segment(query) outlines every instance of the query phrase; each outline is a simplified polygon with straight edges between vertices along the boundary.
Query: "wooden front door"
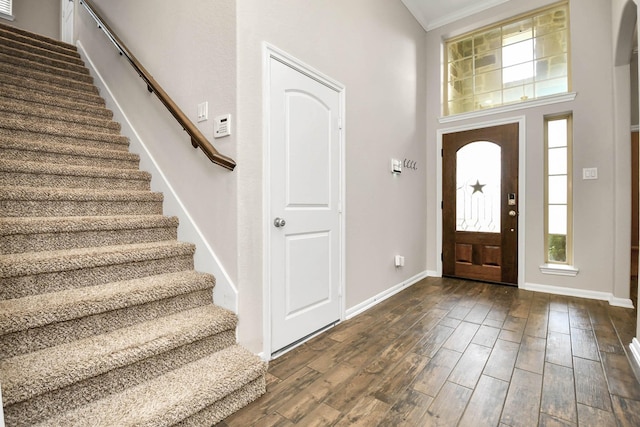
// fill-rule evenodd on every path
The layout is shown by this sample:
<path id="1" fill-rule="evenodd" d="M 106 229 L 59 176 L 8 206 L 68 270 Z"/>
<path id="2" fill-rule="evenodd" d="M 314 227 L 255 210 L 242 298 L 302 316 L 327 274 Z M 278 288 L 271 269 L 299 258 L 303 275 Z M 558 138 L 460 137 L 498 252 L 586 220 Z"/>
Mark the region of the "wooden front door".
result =
<path id="1" fill-rule="evenodd" d="M 447 134 L 443 137 L 443 275 L 507 284 L 517 285 L 518 268 L 517 263 L 518 227 L 518 123 Z"/>

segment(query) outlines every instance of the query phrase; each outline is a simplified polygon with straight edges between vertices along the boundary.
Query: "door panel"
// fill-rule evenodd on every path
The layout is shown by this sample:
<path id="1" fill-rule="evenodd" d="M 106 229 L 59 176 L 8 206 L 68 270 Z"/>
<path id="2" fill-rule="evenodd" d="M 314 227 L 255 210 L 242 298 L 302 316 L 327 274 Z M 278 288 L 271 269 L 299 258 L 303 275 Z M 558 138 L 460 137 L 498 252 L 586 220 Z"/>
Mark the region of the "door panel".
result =
<path id="1" fill-rule="evenodd" d="M 270 209 L 271 333 L 271 350 L 272 354 L 340 320 L 341 237 L 340 232 L 340 154 L 341 134 L 339 123 L 341 105 L 339 92 L 273 58 L 270 61 L 270 107 L 269 114 L 270 166 Z M 285 221 L 275 223 L 276 217 Z"/>
<path id="2" fill-rule="evenodd" d="M 517 249 L 518 221 L 517 217 L 518 185 L 518 123 L 443 135 L 443 275 L 517 285 Z"/>

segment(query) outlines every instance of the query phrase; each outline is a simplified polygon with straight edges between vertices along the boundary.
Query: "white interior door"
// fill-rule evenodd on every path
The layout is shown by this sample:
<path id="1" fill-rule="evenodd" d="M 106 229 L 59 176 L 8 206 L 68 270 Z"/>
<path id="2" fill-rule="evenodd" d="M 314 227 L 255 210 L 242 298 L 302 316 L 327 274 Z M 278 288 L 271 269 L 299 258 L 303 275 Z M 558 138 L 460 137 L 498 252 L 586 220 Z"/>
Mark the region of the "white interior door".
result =
<path id="1" fill-rule="evenodd" d="M 341 246 L 340 208 L 341 186 L 341 96 L 339 91 L 271 57 L 270 62 L 270 216 L 271 348 L 272 354 L 340 320 Z"/>
<path id="2" fill-rule="evenodd" d="M 74 24 L 74 0 L 61 0 L 62 19 L 61 30 L 62 41 L 72 44 L 74 42 L 73 38 Z"/>

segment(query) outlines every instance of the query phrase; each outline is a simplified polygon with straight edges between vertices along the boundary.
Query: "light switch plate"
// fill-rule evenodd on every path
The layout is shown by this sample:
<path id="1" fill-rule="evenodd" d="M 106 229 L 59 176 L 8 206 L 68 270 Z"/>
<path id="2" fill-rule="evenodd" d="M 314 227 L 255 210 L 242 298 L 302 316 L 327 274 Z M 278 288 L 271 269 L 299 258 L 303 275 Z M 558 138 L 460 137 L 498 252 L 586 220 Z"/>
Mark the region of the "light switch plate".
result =
<path id="1" fill-rule="evenodd" d="M 583 168 L 583 180 L 594 180 L 598 179 L 598 169 L 594 167 L 595 168 Z"/>
<path id="2" fill-rule="evenodd" d="M 208 102 L 204 102 L 197 105 L 197 121 L 200 122 L 208 120 Z"/>

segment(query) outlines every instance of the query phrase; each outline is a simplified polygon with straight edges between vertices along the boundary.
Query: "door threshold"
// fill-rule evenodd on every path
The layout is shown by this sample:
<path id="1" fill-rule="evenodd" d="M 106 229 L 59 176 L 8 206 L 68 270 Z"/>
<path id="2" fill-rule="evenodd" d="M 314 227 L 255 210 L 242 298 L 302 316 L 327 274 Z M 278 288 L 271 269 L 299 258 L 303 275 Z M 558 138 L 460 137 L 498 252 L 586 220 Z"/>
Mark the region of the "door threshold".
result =
<path id="1" fill-rule="evenodd" d="M 337 325 L 341 320 L 337 320 L 333 322 L 292 343 L 276 351 L 271 353 L 271 360 L 275 359 L 281 356 L 303 344 Z"/>

